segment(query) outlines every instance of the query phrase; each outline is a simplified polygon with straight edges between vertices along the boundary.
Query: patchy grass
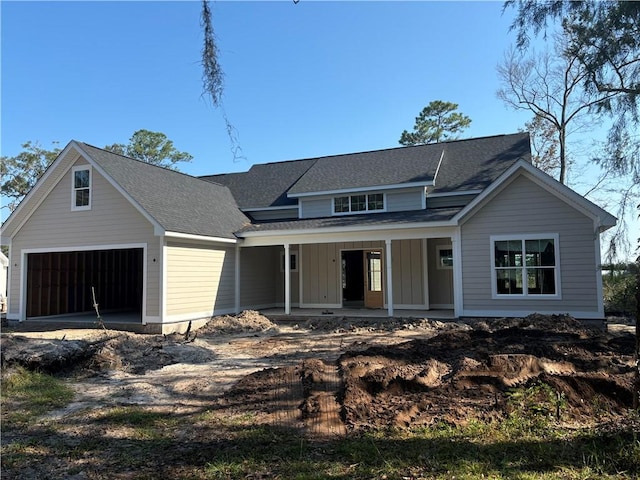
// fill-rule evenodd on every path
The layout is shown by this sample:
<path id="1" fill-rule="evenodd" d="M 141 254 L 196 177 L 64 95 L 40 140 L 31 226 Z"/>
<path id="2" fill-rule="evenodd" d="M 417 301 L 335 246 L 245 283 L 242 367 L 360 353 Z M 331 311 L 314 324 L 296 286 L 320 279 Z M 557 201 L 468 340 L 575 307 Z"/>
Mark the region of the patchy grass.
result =
<path id="1" fill-rule="evenodd" d="M 2 378 L 2 390 L 0 398 L 0 406 L 2 410 L 2 419 L 3 429 L 9 428 L 30 423 L 49 411 L 67 405 L 73 398 L 73 391 L 59 379 L 47 374 L 30 371 L 19 367 L 3 373 Z"/>
<path id="2" fill-rule="evenodd" d="M 44 425 L 31 416 L 27 424 L 11 424 L 10 433 L 16 435 L 3 446 L 2 466 L 4 475 L 14 478 L 64 478 L 77 474 L 89 479 L 125 478 L 129 479 L 184 478 L 205 480 L 247 478 L 315 479 L 333 478 L 342 479 L 478 479 L 591 479 L 636 478 L 640 473 L 640 438 L 631 425 L 637 424 L 634 418 L 606 431 L 561 428 L 550 424 L 532 430 L 530 422 L 518 418 L 505 426 L 505 422 L 487 424 L 475 421 L 465 426 L 440 425 L 411 431 L 397 430 L 375 431 L 343 438 L 308 439 L 297 430 L 278 428 L 262 423 L 260 413 L 235 412 L 225 409 L 191 413 L 180 413 L 136 406 L 96 409 L 67 418 L 64 424 Z M 12 387 L 6 391 L 25 395 L 24 389 Z M 57 393 L 54 398 L 69 398 Z"/>

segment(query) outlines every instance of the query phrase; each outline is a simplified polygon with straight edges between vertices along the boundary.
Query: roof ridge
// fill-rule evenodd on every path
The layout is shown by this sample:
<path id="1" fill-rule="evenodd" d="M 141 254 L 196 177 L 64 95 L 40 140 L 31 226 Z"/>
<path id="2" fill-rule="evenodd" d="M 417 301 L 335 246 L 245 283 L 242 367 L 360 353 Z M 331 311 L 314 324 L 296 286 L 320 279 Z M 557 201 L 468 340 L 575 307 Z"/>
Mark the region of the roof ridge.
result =
<path id="1" fill-rule="evenodd" d="M 177 174 L 188 177 L 192 179 L 203 181 L 207 183 L 221 186 L 227 188 L 226 186 L 217 182 L 209 181 L 202 179 L 201 177 L 192 175 L 184 172 L 160 165 L 148 162 L 125 155 L 120 154 L 112 151 L 89 144 L 85 142 L 74 140 L 77 143 L 103 152 L 108 154 L 113 155 L 146 165 L 153 167 L 172 173 Z"/>

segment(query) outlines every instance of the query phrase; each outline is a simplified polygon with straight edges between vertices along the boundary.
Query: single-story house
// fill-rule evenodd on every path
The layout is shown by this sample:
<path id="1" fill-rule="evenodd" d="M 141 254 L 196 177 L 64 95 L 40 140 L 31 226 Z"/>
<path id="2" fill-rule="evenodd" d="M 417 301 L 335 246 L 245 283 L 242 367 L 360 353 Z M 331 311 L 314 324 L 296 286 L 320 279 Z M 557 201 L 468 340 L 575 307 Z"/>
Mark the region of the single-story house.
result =
<path id="1" fill-rule="evenodd" d="M 218 314 L 278 307 L 288 314 L 297 309 L 379 308 L 389 316 L 402 315 L 402 310 L 450 309 L 454 317 L 524 316 L 532 312 L 566 314 L 583 319 L 604 318 L 600 264 L 600 234 L 617 223 L 615 217 L 533 166 L 528 133 L 518 133 L 415 146 L 254 165 L 247 172 L 195 177 L 128 158 L 76 141 L 71 141 L 2 226 L 2 242 L 10 246 L 8 320 L 20 321 L 92 311 L 92 288 L 101 310 L 133 312 L 148 331 L 171 332 Z"/>

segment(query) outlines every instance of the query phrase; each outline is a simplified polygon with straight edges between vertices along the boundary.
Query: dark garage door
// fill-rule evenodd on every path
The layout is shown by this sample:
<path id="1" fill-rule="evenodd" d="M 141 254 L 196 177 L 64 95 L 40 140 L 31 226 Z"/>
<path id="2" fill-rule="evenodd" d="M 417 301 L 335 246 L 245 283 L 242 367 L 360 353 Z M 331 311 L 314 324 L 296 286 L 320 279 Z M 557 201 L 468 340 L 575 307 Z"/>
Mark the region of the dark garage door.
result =
<path id="1" fill-rule="evenodd" d="M 87 251 L 35 253 L 28 254 L 27 269 L 27 317 L 34 317 L 89 312 L 93 310 L 91 287 L 95 289 L 96 298 L 101 312 L 108 311 L 136 312 L 141 315 L 143 280 L 143 248 Z"/>

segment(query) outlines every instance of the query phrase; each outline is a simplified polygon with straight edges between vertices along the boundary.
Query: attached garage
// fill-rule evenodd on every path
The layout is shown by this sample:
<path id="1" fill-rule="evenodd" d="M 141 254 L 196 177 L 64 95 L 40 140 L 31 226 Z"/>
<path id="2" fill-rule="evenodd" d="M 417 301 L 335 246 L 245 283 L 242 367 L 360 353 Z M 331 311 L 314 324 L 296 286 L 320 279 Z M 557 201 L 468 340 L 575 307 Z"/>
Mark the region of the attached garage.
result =
<path id="1" fill-rule="evenodd" d="M 137 315 L 142 318 L 144 252 L 143 248 L 28 253 L 26 257 L 26 318 L 86 313 L 94 310 L 93 303 L 92 288 L 101 312 L 119 312 Z"/>

